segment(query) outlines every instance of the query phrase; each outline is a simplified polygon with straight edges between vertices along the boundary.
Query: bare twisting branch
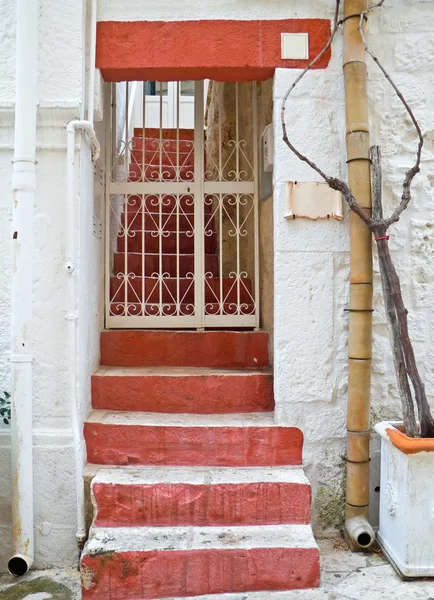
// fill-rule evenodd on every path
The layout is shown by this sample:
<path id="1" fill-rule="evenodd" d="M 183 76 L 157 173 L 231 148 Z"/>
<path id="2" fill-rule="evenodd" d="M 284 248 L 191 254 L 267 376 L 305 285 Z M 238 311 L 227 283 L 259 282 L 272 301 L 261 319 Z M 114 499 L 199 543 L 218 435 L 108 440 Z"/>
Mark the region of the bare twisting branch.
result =
<path id="1" fill-rule="evenodd" d="M 399 393 L 401 402 L 404 426 L 407 434 L 411 437 L 415 437 L 418 433 L 416 423 L 413 399 L 408 379 L 402 345 L 398 320 L 394 303 L 393 304 L 391 284 L 389 274 L 385 266 L 384 262 L 380 257 L 379 264 L 385 311 L 388 324 L 393 357 Z M 382 218 L 382 184 L 380 148 L 374 145 L 370 150 L 371 161 L 372 199 L 373 219 L 380 221 Z"/>
<path id="2" fill-rule="evenodd" d="M 401 214 L 407 207 L 411 199 L 411 185 L 414 178 L 420 169 L 421 154 L 424 141 L 422 132 L 419 124 L 405 98 L 383 66 L 376 55 L 369 48 L 365 34 L 363 30 L 363 22 L 368 13 L 380 7 L 384 4 L 385 0 L 382 0 L 360 14 L 359 31 L 362 38 L 365 50 L 374 61 L 380 69 L 385 77 L 392 87 L 405 108 L 416 130 L 418 137 L 418 146 L 416 154 L 416 158 L 414 166 L 410 168 L 406 174 L 403 184 L 403 190 L 400 204 L 395 210 L 389 218 L 385 219 L 385 223 L 388 227 L 399 220 Z"/>

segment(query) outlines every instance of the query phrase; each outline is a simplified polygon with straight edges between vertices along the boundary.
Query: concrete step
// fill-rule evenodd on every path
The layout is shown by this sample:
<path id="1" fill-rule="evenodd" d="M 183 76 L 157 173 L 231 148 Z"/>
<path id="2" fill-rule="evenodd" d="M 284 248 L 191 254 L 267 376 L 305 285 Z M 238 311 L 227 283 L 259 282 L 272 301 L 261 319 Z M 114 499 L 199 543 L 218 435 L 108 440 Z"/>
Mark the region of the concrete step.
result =
<path id="1" fill-rule="evenodd" d="M 135 303 L 143 301 L 149 304 L 162 302 L 169 304 L 179 302 L 185 304 L 194 304 L 195 298 L 194 280 L 192 277 L 178 278 L 163 277 L 161 283 L 161 290 L 159 279 L 152 277 L 143 277 L 136 276 L 125 279 L 113 275 L 110 279 L 110 299 L 112 303 L 124 303 L 126 295 L 128 302 Z M 221 301 L 228 304 L 234 304 L 235 306 L 253 304 L 253 294 L 252 283 L 250 279 L 237 279 L 226 277 L 220 278 L 207 276 L 204 280 L 205 296 L 205 303 L 217 303 Z"/>
<path id="2" fill-rule="evenodd" d="M 271 372 L 247 370 L 221 370 L 207 368 L 163 367 L 101 367 L 92 377 L 92 406 L 96 409 L 169 413 L 236 413 L 262 411 L 270 411 L 274 409 L 273 380 Z"/>
<path id="3" fill-rule="evenodd" d="M 178 467 L 153 467 L 123 467 L 99 469 L 92 482 L 92 496 L 95 517 L 94 526 L 100 527 L 177 526 L 221 526 L 305 524 L 310 523 L 311 488 L 301 467 L 250 467 L 245 468 L 197 467 L 182 468 Z"/>
<path id="4" fill-rule="evenodd" d="M 81 558 L 82 586 L 83 600 L 158 600 L 182 596 L 192 597 L 201 595 L 263 591 L 276 591 L 317 587 L 320 579 L 319 562 L 319 553 L 309 525 L 280 525 L 276 526 L 223 527 L 93 528 Z"/>
<path id="5" fill-rule="evenodd" d="M 299 428 L 274 426 L 273 413 L 257 413 L 216 415 L 166 414 L 108 411 L 94 410 L 84 425 L 84 434 L 86 442 L 88 463 L 115 465 L 132 465 L 225 466 L 263 466 L 300 465 L 302 460 L 302 450 L 303 436 Z"/>
<path id="6" fill-rule="evenodd" d="M 108 330 L 101 333 L 101 364 L 108 366 L 168 366 L 230 368 L 241 368 L 264 367 L 269 365 L 268 350 L 268 333 L 264 331 L 181 331 L 135 330 Z"/>
<path id="7" fill-rule="evenodd" d="M 145 270 L 145 276 L 150 276 L 154 273 L 160 272 L 160 258 L 159 254 L 145 254 L 129 252 L 127 256 L 127 269 L 125 269 L 125 253 L 114 253 L 114 275 L 127 272 L 141 277 Z M 179 271 L 179 277 L 184 277 L 189 273 L 194 273 L 194 262 L 195 258 L 193 254 L 182 254 L 178 256 L 175 254 L 166 254 L 161 256 L 161 272 L 168 273 L 170 277 L 175 277 Z M 217 255 L 205 254 L 205 271 L 215 277 L 219 275 L 219 259 Z"/>

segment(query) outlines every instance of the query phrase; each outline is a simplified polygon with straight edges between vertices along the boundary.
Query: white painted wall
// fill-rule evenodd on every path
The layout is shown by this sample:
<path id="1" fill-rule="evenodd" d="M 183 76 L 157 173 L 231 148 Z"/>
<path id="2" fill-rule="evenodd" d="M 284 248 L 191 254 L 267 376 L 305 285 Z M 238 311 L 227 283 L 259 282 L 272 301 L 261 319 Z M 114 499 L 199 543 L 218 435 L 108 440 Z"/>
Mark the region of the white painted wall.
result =
<path id="1" fill-rule="evenodd" d="M 32 334 L 34 363 L 34 454 L 36 567 L 77 564 L 76 542 L 75 469 L 68 390 L 69 358 L 65 352 L 66 324 L 65 282 L 66 180 L 66 126 L 69 120 L 84 117 L 85 71 L 84 55 L 85 33 L 85 1 L 64 0 L 61 6 L 54 0 L 39 0 L 39 98 L 37 144 L 34 275 Z M 86 417 L 90 406 L 90 375 L 99 364 L 99 333 L 101 325 L 102 255 L 103 243 L 92 235 L 92 218 L 94 211 L 94 171 L 88 147 L 77 136 L 77 234 L 81 250 L 78 262 L 79 294 L 81 307 L 79 319 L 79 356 L 80 370 L 79 387 L 82 404 L 81 416 Z M 0 0 L 0 42 L 2 46 L 0 65 L 3 74 L 0 83 L 0 271 L 1 275 L 0 298 L 0 390 L 9 390 L 10 275 L 11 271 L 10 232 L 14 89 L 15 75 L 15 0 Z M 5 570 L 11 549 L 10 520 L 10 483 L 9 429 L 0 424 L 0 571 Z"/>
<path id="2" fill-rule="evenodd" d="M 347 321 L 349 260 L 348 221 L 311 222 L 307 220 L 285 221 L 283 217 L 285 201 L 285 180 L 301 181 L 318 180 L 317 175 L 293 156 L 276 134 L 275 197 L 275 388 L 278 423 L 300 426 L 305 436 L 304 459 L 307 474 L 314 488 L 314 523 L 317 533 L 339 519 L 339 501 L 343 496 L 343 462 L 341 457 L 345 452 L 345 425 L 347 382 Z M 433 1 L 390 0 L 382 10 L 371 16 L 369 29 L 372 46 L 411 103 L 425 133 L 426 140 L 421 173 L 415 180 L 413 202 L 399 224 L 392 229 L 390 242 L 402 280 L 416 353 L 430 399 L 434 397 L 434 269 L 433 265 L 434 241 L 434 80 L 432 71 L 434 43 L 430 21 L 434 8 Z M 333 58 L 327 70 L 309 73 L 288 104 L 289 130 L 294 143 L 328 173 L 346 177 L 344 92 L 341 65 L 342 36 L 338 35 L 333 47 Z M 369 61 L 371 144 L 381 144 L 383 156 L 384 204 L 389 211 L 399 198 L 405 170 L 412 164 L 417 140 L 400 104 L 372 61 Z M 400 408 L 382 302 L 378 268 L 375 264 L 375 293 L 372 407 L 372 422 L 400 416 Z M 296 76 L 296 71 L 277 70 L 275 78 L 275 131 L 280 132 L 281 98 Z M 378 438 L 374 433 L 372 448 L 379 448 Z"/>
<path id="3" fill-rule="evenodd" d="M 301 18 L 330 18 L 330 0 L 315 0 L 311 3 L 289 0 L 275 0 L 271 3 L 264 0 L 184 0 L 180 2 L 173 2 L 173 0 L 130 0 L 120 3 L 116 0 L 99 0 L 98 13 L 98 20 L 105 21 L 118 21 L 153 20 L 174 21 L 209 19 L 234 19 L 243 20 Z"/>
<path id="4" fill-rule="evenodd" d="M 82 3 L 75 0 L 40 0 L 40 103 L 38 126 L 37 204 L 34 273 L 34 338 L 36 566 L 73 564 L 76 559 L 75 536 L 74 464 L 67 390 L 68 358 L 64 351 L 65 327 L 64 267 L 66 122 L 83 115 L 84 75 L 84 17 Z M 345 447 L 346 359 L 348 272 L 348 222 L 284 221 L 284 182 L 289 179 L 306 182 L 317 178 L 293 157 L 276 135 L 275 198 L 275 385 L 278 423 L 300 425 L 305 435 L 304 463 L 317 496 L 315 520 L 335 514 L 341 488 L 342 460 Z M 416 350 L 431 398 L 434 392 L 434 240 L 434 76 L 432 70 L 434 50 L 431 28 L 433 0 L 391 0 L 372 20 L 370 29 L 373 43 L 413 104 L 426 134 L 422 173 L 416 180 L 414 203 L 392 233 L 391 246 L 395 251 L 410 311 Z M 328 70 L 311 72 L 290 101 L 291 137 L 328 171 L 345 177 L 344 120 L 344 98 L 341 65 L 341 36 L 333 47 L 333 58 Z M 10 202 L 15 56 L 15 0 L 0 0 L 0 121 L 0 389 L 8 389 L 10 246 Z M 80 239 L 79 282 L 80 305 L 79 350 L 82 416 L 90 407 L 90 375 L 98 363 L 101 304 L 100 293 L 102 243 L 92 236 L 93 172 L 85 143 L 80 150 L 78 175 Z M 333 0 L 277 0 L 271 3 L 264 0 L 187 0 L 175 4 L 170 0 L 99 0 L 99 19 L 109 20 L 160 19 L 331 17 Z M 396 201 L 404 169 L 410 164 L 415 140 L 397 101 L 374 67 L 370 67 L 372 141 L 383 146 L 386 207 Z M 400 414 L 377 275 L 374 350 L 373 421 L 392 418 Z M 10 476 L 7 428 L 0 429 L 0 567 L 4 566 L 9 553 Z M 275 79 L 275 126 L 278 133 L 281 95 L 298 72 L 278 70 Z"/>

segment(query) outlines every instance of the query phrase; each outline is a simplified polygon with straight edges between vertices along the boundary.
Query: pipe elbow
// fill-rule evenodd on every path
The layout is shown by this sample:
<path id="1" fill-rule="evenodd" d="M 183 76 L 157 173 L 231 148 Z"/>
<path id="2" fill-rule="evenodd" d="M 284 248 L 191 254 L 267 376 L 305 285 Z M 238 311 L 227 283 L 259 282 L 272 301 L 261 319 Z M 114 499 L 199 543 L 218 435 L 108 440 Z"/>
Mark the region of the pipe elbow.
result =
<path id="1" fill-rule="evenodd" d="M 10 558 L 8 562 L 8 570 L 11 575 L 18 577 L 25 575 L 29 571 L 33 564 L 33 559 L 26 555 L 17 553 Z"/>
<path id="2" fill-rule="evenodd" d="M 371 547 L 375 540 L 375 534 L 369 522 L 364 517 L 358 516 L 349 519 L 345 521 L 345 531 L 350 543 L 354 549 L 363 550 L 367 550 Z"/>

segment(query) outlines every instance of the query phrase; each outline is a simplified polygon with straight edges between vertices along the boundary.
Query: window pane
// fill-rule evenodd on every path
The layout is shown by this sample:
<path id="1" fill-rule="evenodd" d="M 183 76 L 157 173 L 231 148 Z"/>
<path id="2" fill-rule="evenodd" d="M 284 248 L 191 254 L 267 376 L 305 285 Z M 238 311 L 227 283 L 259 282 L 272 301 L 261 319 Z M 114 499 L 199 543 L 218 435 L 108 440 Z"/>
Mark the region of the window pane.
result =
<path id="1" fill-rule="evenodd" d="M 182 81 L 181 84 L 181 95 L 184 96 L 194 96 L 194 81 Z"/>
<path id="2" fill-rule="evenodd" d="M 168 83 L 166 82 L 146 81 L 145 84 L 146 95 L 153 96 L 160 96 L 160 86 L 161 88 L 161 94 L 165 97 L 168 93 Z"/>

